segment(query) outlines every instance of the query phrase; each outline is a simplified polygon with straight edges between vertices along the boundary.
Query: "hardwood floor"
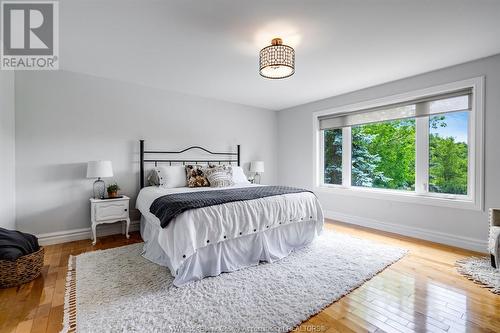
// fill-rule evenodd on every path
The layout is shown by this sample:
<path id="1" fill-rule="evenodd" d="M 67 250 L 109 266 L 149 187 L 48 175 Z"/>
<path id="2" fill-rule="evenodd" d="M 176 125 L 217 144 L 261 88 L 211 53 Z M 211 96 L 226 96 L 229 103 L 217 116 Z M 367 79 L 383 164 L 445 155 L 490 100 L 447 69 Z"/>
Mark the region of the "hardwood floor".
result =
<path id="1" fill-rule="evenodd" d="M 466 279 L 457 273 L 453 265 L 457 259 L 478 254 L 473 252 L 369 229 L 355 227 L 337 222 L 329 221 L 325 227 L 362 238 L 366 238 L 410 249 L 409 254 L 352 292 L 303 323 L 297 330 L 301 332 L 491 332 L 500 332 L 500 297 Z M 46 247 L 45 265 L 42 276 L 32 282 L 17 288 L 0 289 L 0 332 L 59 332 L 62 326 L 65 284 L 68 256 L 88 251 L 115 247 L 142 241 L 138 233 L 133 233 L 128 241 L 122 234 L 100 238 L 96 246 L 91 246 L 91 240 L 78 241 Z"/>

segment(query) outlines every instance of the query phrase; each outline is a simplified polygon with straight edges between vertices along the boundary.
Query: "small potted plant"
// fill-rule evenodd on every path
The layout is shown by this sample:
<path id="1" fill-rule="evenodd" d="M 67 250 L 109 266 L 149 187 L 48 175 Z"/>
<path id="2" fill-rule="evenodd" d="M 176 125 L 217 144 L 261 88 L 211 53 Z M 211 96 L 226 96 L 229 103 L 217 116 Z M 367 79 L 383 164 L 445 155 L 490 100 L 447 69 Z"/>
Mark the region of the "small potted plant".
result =
<path id="1" fill-rule="evenodd" d="M 116 182 L 107 186 L 108 197 L 111 198 L 115 198 L 118 196 L 118 192 L 120 189 L 120 188 Z"/>

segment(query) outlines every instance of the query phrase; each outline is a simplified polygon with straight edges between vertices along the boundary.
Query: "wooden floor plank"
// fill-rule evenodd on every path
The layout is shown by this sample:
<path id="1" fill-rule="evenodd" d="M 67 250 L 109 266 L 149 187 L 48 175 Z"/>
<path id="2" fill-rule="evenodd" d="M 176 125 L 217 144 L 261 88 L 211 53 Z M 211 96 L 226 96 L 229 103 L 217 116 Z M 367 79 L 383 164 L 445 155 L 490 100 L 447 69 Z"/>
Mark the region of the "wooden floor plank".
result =
<path id="1" fill-rule="evenodd" d="M 295 332 L 320 332 L 325 333 L 354 332 L 500 332 L 500 296 L 495 295 L 468 280 L 457 273 L 454 266 L 456 260 L 473 255 L 482 255 L 474 252 L 388 233 L 331 221 L 324 227 L 355 236 L 409 249 L 409 254 L 348 295 L 331 305 L 296 328 Z M 0 332 L 27 332 L 36 333 L 59 332 L 62 326 L 65 281 L 69 256 L 99 249 L 105 249 L 130 244 L 141 241 L 139 233 L 132 233 L 129 241 L 121 235 L 101 237 L 96 245 L 92 246 L 90 240 L 84 240 L 48 246 L 45 250 L 46 256 L 42 276 L 30 283 L 20 287 L 0 290 Z"/>

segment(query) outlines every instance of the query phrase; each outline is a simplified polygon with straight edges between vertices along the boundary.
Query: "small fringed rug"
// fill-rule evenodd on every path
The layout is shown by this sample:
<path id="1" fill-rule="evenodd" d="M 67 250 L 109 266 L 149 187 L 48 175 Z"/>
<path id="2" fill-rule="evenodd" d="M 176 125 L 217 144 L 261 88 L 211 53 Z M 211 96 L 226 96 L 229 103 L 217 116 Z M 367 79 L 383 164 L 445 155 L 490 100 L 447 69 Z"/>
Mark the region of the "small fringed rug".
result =
<path id="1" fill-rule="evenodd" d="M 490 258 L 486 257 L 470 257 L 464 259 L 458 260 L 456 263 L 457 271 L 464 276 L 478 284 L 482 285 L 483 287 L 488 288 L 492 292 L 496 294 L 500 294 L 500 270 L 496 269 L 491 266 Z"/>

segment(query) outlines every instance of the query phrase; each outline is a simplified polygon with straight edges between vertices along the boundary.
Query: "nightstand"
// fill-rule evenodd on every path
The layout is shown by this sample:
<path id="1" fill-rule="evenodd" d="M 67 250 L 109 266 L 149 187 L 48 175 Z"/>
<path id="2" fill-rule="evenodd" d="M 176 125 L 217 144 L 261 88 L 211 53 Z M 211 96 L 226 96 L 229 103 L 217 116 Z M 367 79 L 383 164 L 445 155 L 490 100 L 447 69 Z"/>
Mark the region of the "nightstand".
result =
<path id="1" fill-rule="evenodd" d="M 130 197 L 122 196 L 121 198 L 111 199 L 96 199 L 92 198 L 90 199 L 91 207 L 91 225 L 93 241 L 92 244 L 95 245 L 97 240 L 96 235 L 96 225 L 119 222 L 126 222 L 126 238 L 130 238 L 128 233 L 130 224 L 129 211 L 129 203 Z"/>

